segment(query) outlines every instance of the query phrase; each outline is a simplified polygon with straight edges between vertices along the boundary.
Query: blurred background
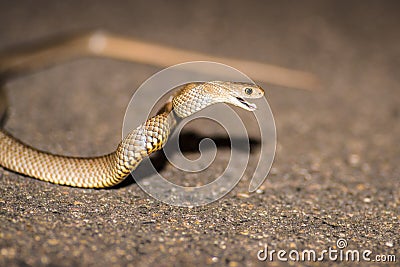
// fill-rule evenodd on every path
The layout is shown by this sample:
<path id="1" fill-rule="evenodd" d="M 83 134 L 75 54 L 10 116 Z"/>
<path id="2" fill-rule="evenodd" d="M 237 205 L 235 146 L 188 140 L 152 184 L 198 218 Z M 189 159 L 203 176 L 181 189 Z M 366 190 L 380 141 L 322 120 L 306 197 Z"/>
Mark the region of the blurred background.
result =
<path id="1" fill-rule="evenodd" d="M 251 194 L 247 192 L 249 177 L 245 178 L 233 192 L 218 203 L 195 210 L 174 208 L 156 202 L 143 193 L 135 184 L 115 190 L 80 190 L 46 184 L 2 170 L 0 204 L 2 209 L 0 233 L 1 264 L 27 265 L 152 264 L 171 265 L 223 264 L 234 266 L 245 264 L 259 264 L 255 254 L 264 242 L 273 248 L 306 248 L 325 249 L 339 237 L 345 237 L 352 247 L 367 248 L 379 253 L 398 253 L 400 162 L 400 75 L 400 4 L 396 1 L 0 1 L 0 51 L 50 37 L 98 29 L 162 45 L 218 56 L 259 62 L 312 73 L 321 81 L 318 90 L 303 90 L 262 82 L 276 121 L 278 140 L 276 158 L 271 172 L 259 193 Z M 10 118 L 7 129 L 30 145 L 56 153 L 85 156 L 98 155 L 112 151 L 119 142 L 124 111 L 135 88 L 160 69 L 159 67 L 98 58 L 94 59 L 83 58 L 7 82 L 6 87 L 10 104 Z M 190 181 L 194 176 L 185 176 L 167 168 L 164 175 Z M 205 176 L 213 174 L 225 162 L 223 157 L 214 166 Z"/>

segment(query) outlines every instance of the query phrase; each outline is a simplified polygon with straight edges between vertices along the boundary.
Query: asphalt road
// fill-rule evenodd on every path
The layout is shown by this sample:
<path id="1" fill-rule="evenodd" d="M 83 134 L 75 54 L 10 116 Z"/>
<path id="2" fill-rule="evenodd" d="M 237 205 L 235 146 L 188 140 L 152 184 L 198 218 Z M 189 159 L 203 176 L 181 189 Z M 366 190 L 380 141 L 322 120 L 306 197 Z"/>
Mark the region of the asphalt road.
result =
<path id="1" fill-rule="evenodd" d="M 399 6 L 397 1 L 299 1 L 259 2 L 217 1 L 157 2 L 147 3 L 99 1 L 72 2 L 68 1 L 1 1 L 0 6 L 0 49 L 57 34 L 92 29 L 102 29 L 162 44 L 218 55 L 258 61 L 313 72 L 322 80 L 321 90 L 311 92 L 263 84 L 276 121 L 278 140 L 276 158 L 267 180 L 256 193 L 248 193 L 250 169 L 234 190 L 217 202 L 197 208 L 182 208 L 166 205 L 148 196 L 135 183 L 129 182 L 118 188 L 107 190 L 84 190 L 49 184 L 22 176 L 0 168 L 0 266 L 197 266 L 201 265 L 264 266 L 268 263 L 257 260 L 257 252 L 267 244 L 269 250 L 296 250 L 313 249 L 318 252 L 331 248 L 336 250 L 338 238 L 346 240 L 348 245 L 344 250 L 372 251 L 370 258 L 375 260 L 375 255 L 395 255 L 399 263 L 400 181 L 400 112 L 399 71 L 400 63 Z M 103 59 L 81 59 L 8 82 L 6 87 L 10 104 L 10 118 L 5 128 L 28 144 L 55 153 L 80 156 L 98 155 L 112 151 L 119 142 L 123 115 L 133 90 L 159 69 L 155 67 Z M 225 167 L 229 149 L 222 148 L 213 164 L 203 173 L 195 175 L 179 171 L 167 164 L 161 174 L 183 183 L 206 183 Z M 207 135 L 207 126 L 193 123 L 194 133 Z M 268 265 L 287 265 L 274 255 L 274 261 Z M 198 155 L 195 149 L 187 152 L 189 157 Z M 250 134 L 257 138 L 256 130 L 250 130 Z M 257 159 L 257 153 L 253 153 L 250 160 Z M 334 260 L 333 264 L 349 263 Z M 379 267 L 379 262 L 368 262 Z M 321 263 L 302 262 L 306 265 Z"/>

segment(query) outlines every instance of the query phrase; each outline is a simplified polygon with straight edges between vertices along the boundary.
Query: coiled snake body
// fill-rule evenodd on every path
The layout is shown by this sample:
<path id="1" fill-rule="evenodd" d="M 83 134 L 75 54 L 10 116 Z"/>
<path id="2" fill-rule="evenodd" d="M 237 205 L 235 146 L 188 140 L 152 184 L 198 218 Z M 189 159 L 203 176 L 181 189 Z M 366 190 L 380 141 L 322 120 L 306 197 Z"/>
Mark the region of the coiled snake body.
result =
<path id="1" fill-rule="evenodd" d="M 115 152 L 100 157 L 84 158 L 61 156 L 38 150 L 23 143 L 15 138 L 4 130 L 0 130 L 0 165 L 10 170 L 41 180 L 62 185 L 87 188 L 104 188 L 113 186 L 123 181 L 127 175 L 135 169 L 144 158 L 163 147 L 178 121 L 213 104 L 223 102 L 237 106 L 253 112 L 257 106 L 248 102 L 243 98 L 261 98 L 265 92 L 259 86 L 250 83 L 211 81 L 213 82 L 190 83 L 183 86 L 170 101 L 166 103 L 156 116 L 150 118 L 126 136 L 120 143 Z"/>

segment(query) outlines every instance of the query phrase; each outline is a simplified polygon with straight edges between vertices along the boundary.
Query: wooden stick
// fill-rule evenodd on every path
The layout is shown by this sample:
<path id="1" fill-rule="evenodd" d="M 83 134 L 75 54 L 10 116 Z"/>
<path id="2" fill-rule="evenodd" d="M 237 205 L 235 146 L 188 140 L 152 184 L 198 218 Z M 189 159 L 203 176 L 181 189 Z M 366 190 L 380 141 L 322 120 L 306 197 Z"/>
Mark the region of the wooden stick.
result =
<path id="1" fill-rule="evenodd" d="M 68 60 L 84 56 L 98 56 L 153 65 L 160 67 L 168 67 L 180 63 L 191 61 L 212 61 L 222 63 L 233 67 L 242 71 L 254 80 L 261 82 L 270 83 L 282 86 L 310 90 L 319 88 L 319 82 L 316 76 L 310 73 L 286 68 L 264 63 L 208 55 L 203 53 L 169 47 L 124 37 L 101 32 L 95 32 L 61 40 L 57 42 L 46 42 L 40 46 L 32 49 L 26 48 L 20 51 L 14 52 L 5 52 L 0 55 L 0 73 L 10 73 L 10 74 L 33 70 L 55 64 L 56 62 Z"/>

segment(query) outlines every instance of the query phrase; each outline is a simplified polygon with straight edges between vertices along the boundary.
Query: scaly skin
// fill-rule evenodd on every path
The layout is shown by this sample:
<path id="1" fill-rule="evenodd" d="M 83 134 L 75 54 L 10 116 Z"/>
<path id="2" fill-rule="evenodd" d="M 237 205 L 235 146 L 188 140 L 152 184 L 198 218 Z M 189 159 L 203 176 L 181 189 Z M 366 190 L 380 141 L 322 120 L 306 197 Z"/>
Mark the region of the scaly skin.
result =
<path id="1" fill-rule="evenodd" d="M 86 158 L 70 157 L 53 154 L 38 150 L 23 143 L 4 131 L 0 131 L 0 165 L 8 169 L 40 180 L 62 185 L 86 188 L 104 188 L 116 185 L 124 180 L 126 176 L 136 168 L 144 158 L 163 147 L 167 141 L 170 134 L 176 126 L 177 119 L 189 116 L 213 104 L 223 102 L 235 105 L 250 111 L 255 110 L 255 105 L 249 103 L 242 98 L 258 98 L 263 96 L 264 92 L 259 86 L 248 83 L 214 81 L 201 83 L 190 83 L 183 86 L 173 98 L 171 102 L 167 102 L 159 113 L 145 122 L 127 135 L 120 143 L 114 153 L 98 157 Z"/>

